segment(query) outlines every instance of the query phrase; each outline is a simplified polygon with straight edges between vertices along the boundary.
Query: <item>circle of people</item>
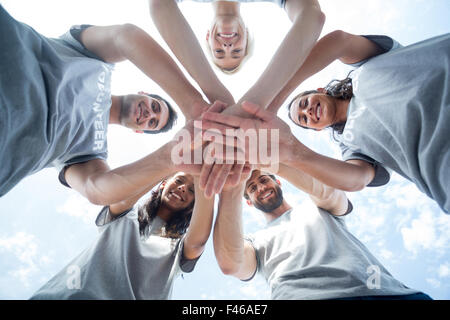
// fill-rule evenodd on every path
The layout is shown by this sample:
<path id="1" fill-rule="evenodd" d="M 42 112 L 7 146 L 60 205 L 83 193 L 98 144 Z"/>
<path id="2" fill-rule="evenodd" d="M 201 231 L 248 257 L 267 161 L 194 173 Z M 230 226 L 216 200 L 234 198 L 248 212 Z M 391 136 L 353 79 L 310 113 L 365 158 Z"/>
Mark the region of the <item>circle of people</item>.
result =
<path id="1" fill-rule="evenodd" d="M 203 49 L 176 3 L 183 1 L 149 0 L 150 16 L 167 45 L 202 91 L 198 91 L 188 80 L 171 56 L 145 31 L 132 24 L 107 26 L 77 25 L 59 38 L 47 38 L 13 17 L 0 5 L 1 76 L 2 106 L 0 121 L 0 196 L 4 195 L 25 177 L 47 167 L 56 167 L 61 183 L 86 197 L 91 203 L 104 206 L 96 220 L 100 233 L 96 241 L 37 291 L 31 299 L 170 299 L 175 278 L 184 272 L 192 272 L 212 231 L 215 256 L 223 273 L 248 282 L 259 272 L 270 285 L 272 299 L 431 299 L 427 294 L 408 287 L 394 278 L 360 241 L 347 230 L 344 216 L 355 210 L 344 192 L 388 184 L 392 170 L 412 182 L 448 215 L 450 207 L 450 97 L 449 91 L 450 33 L 407 46 L 385 35 L 354 35 L 338 29 L 318 39 L 326 18 L 317 0 L 267 0 L 284 9 L 293 24 L 265 70 L 240 100 L 236 101 L 216 75 L 217 69 L 233 77 L 252 54 L 252 36 L 240 13 L 240 3 L 258 1 L 196 1 L 212 3 L 214 15 L 206 36 L 207 50 Z M 155 134 L 171 130 L 178 114 L 165 98 L 144 92 L 120 96 L 111 94 L 111 75 L 114 63 L 129 61 L 160 86 L 177 105 L 187 121 L 182 131 L 192 137 L 186 141 L 174 138 L 138 161 L 112 169 L 107 164 L 107 129 L 110 124 L 122 125 L 139 133 Z M 293 135 L 289 126 L 277 116 L 279 108 L 299 85 L 337 59 L 355 68 L 344 80 L 333 80 L 322 88 L 301 93 L 288 102 L 288 117 L 295 125 L 316 131 L 329 128 L 342 149 L 342 161 L 313 152 Z M 268 226 L 252 235 L 243 235 L 242 197 L 264 215 Z M 308 210 L 292 207 L 286 202 L 278 175 L 309 195 L 313 205 Z M 269 132 L 276 132 L 276 172 L 258 157 L 251 159 L 250 154 L 260 154 Z M 209 152 L 210 161 L 201 161 L 207 152 L 200 153 L 200 162 L 174 161 L 179 158 L 190 159 L 200 146 Z M 243 142 L 239 135 L 243 131 L 255 133 L 257 143 Z M 368 283 L 367 269 L 375 266 L 378 281 Z M 151 196 L 141 205 L 134 205 L 151 190 Z M 214 202 L 217 194 L 218 204 L 214 226 Z M 206 138 L 209 130 L 214 130 L 215 139 Z"/>

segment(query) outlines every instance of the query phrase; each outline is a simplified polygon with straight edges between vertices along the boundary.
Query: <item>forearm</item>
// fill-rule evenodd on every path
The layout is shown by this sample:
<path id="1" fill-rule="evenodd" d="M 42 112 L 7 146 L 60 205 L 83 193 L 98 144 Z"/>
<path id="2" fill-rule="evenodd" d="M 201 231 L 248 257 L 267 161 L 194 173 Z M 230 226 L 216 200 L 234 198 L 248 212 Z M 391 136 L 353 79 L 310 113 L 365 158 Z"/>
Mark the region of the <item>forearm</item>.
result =
<path id="1" fill-rule="evenodd" d="M 220 195 L 217 217 L 215 222 L 213 238 L 215 255 L 221 270 L 226 274 L 236 274 L 239 270 L 244 262 L 244 243 L 243 236 L 242 213 L 242 196 L 243 198 L 244 187 L 241 185 L 228 191 L 223 191 Z"/>
<path id="2" fill-rule="evenodd" d="M 286 84 L 303 63 L 320 34 L 324 21 L 324 16 L 320 9 L 313 7 L 308 7 L 301 11 L 296 17 L 291 28 L 273 57 L 268 66 L 258 80 L 250 89 L 238 102 L 250 101 L 266 108 L 279 92 Z"/>
<path id="3" fill-rule="evenodd" d="M 374 171 L 357 165 L 346 162 L 321 155 L 311 150 L 298 141 L 293 147 L 289 157 L 285 162 L 286 165 L 300 170 L 308 174 L 325 184 L 331 187 L 346 191 L 358 191 L 363 189 L 374 177 Z"/>
<path id="4" fill-rule="evenodd" d="M 170 142 L 154 152 L 136 162 L 103 172 L 91 174 L 84 185 L 84 194 L 92 203 L 100 205 L 108 205 L 117 203 L 123 201 L 131 201 L 142 193 L 144 189 L 153 186 L 167 176 L 174 172 L 174 168 L 168 160 L 170 157 L 170 152 L 173 142 Z"/>
<path id="5" fill-rule="evenodd" d="M 115 40 L 118 48 L 123 56 L 134 64 L 145 74 L 160 86 L 163 90 L 169 94 L 182 111 L 188 118 L 192 118 L 192 115 L 199 115 L 198 110 L 193 110 L 193 105 L 200 100 L 202 100 L 202 96 L 188 80 L 172 58 L 161 46 L 144 31 L 134 26 L 129 26 L 123 28 Z"/>
<path id="6" fill-rule="evenodd" d="M 184 254 L 187 259 L 196 259 L 203 251 L 210 234 L 212 226 L 214 206 L 214 197 L 210 198 L 206 198 L 198 186 L 198 177 L 194 177 L 195 191 L 195 203 L 188 231 L 184 241 Z"/>
<path id="7" fill-rule="evenodd" d="M 234 104 L 234 100 L 231 94 L 220 81 L 212 69 L 203 51 L 199 42 L 192 29 L 181 12 L 175 1 L 163 0 L 149 0 L 150 9 L 150 13 L 154 23 L 161 35 L 172 51 L 191 76 L 198 84 L 210 103 L 219 100 L 229 104 Z"/>

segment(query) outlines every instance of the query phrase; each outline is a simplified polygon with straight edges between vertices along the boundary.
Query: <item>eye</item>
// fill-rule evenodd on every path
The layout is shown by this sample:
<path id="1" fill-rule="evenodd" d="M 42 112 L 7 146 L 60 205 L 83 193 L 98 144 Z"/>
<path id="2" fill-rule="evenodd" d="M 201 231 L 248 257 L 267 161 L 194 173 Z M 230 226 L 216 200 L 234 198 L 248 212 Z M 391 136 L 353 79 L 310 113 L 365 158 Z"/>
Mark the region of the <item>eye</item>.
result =
<path id="1" fill-rule="evenodd" d="M 252 193 L 256 190 L 256 187 L 257 186 L 253 185 L 249 188 L 249 191 L 247 192 Z"/>
<path id="2" fill-rule="evenodd" d="M 157 101 L 153 101 L 152 104 L 152 108 L 153 112 L 157 113 L 160 112 L 160 105 Z"/>
<path id="3" fill-rule="evenodd" d="M 149 127 L 152 128 L 155 126 L 155 120 L 153 117 L 149 122 Z"/>

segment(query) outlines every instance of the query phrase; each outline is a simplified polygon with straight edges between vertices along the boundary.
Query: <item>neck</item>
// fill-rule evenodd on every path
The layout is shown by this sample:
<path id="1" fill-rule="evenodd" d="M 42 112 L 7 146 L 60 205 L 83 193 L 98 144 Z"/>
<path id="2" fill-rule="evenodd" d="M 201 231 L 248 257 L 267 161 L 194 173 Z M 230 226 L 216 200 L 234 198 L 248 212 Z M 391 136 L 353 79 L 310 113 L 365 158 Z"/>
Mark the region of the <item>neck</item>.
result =
<path id="1" fill-rule="evenodd" d="M 230 16 L 234 16 L 239 17 L 240 15 L 240 3 L 236 2 L 222 1 L 216 1 L 212 3 L 215 17 L 216 16 L 224 16 L 222 15 Z"/>
<path id="2" fill-rule="evenodd" d="M 268 223 L 279 217 L 285 213 L 287 211 L 292 208 L 284 199 L 282 203 L 279 207 L 272 211 L 268 213 L 264 212 L 264 215 Z"/>
<path id="3" fill-rule="evenodd" d="M 111 104 L 109 120 L 109 124 L 120 124 L 120 112 L 122 105 L 123 100 L 123 96 L 114 96 L 114 94 L 111 98 Z"/>
<path id="4" fill-rule="evenodd" d="M 166 222 L 170 219 L 172 215 L 172 211 L 170 209 L 163 205 L 161 205 L 158 210 L 156 215 Z"/>
<path id="5" fill-rule="evenodd" d="M 347 113 L 350 101 L 349 99 L 347 100 L 336 99 L 336 114 L 334 123 L 342 123 L 347 121 Z"/>

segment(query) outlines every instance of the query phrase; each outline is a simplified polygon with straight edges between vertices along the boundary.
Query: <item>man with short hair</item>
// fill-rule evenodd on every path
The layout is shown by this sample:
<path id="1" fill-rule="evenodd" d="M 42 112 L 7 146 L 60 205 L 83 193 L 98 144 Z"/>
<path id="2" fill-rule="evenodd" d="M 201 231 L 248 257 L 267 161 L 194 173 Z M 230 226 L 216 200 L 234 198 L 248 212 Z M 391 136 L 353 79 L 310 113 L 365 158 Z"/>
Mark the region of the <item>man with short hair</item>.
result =
<path id="1" fill-rule="evenodd" d="M 139 132 L 156 133 L 170 130 L 176 118 L 176 113 L 167 101 L 158 96 L 143 93 L 120 96 L 112 95 L 110 89 L 113 64 L 127 59 L 154 81 L 175 101 L 188 120 L 198 117 L 209 104 L 204 101 L 201 95 L 186 78 L 175 62 L 146 32 L 131 24 L 108 26 L 81 25 L 72 27 L 69 32 L 57 39 L 44 37 L 27 25 L 14 19 L 0 6 L 0 114 L 0 197 L 5 194 L 24 178 L 47 167 L 54 167 L 61 172 L 59 176 L 62 183 L 75 189 L 95 204 L 108 205 L 134 196 L 148 186 L 145 179 L 136 179 L 133 174 L 138 172 L 145 177 L 145 172 L 139 171 L 136 163 L 111 170 L 107 163 L 107 129 L 109 124 L 118 124 Z M 151 160 L 147 159 L 139 163 L 140 169 Z"/>
<path id="2" fill-rule="evenodd" d="M 368 250 L 364 245 L 347 230 L 343 216 L 352 211 L 352 206 L 344 192 L 327 186 L 296 169 L 280 164 L 279 174 L 295 186 L 309 194 L 316 207 L 307 205 L 302 207 L 292 208 L 283 197 L 280 182 L 271 174 L 255 169 L 246 183 L 241 183 L 238 188 L 225 188 L 220 195 L 219 210 L 214 229 L 214 247 L 217 260 L 223 272 L 248 282 L 258 273 L 264 277 L 270 286 L 272 299 L 399 299 L 431 299 L 428 295 L 409 288 L 394 278 Z M 248 204 L 253 205 L 263 212 L 267 222 L 266 228 L 244 238 L 242 230 L 242 195 L 247 199 Z"/>

